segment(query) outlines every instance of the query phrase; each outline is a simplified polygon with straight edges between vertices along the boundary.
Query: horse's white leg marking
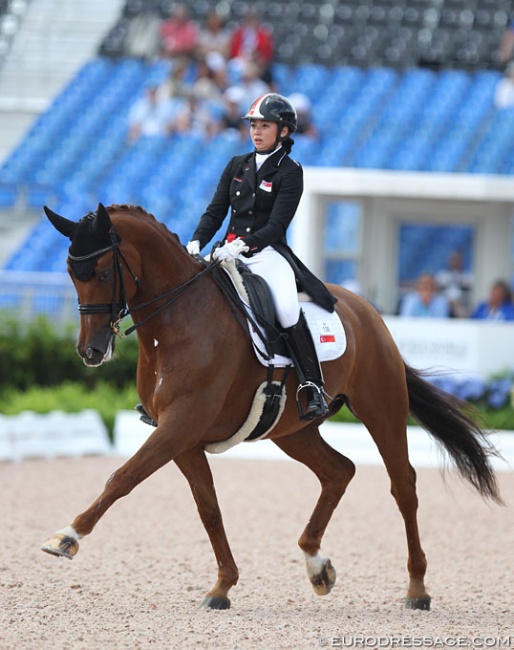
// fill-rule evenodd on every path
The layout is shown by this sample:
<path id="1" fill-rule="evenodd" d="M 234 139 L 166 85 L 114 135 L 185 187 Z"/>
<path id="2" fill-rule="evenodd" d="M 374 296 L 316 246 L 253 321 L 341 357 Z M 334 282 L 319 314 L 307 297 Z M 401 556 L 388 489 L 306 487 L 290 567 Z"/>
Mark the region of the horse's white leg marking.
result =
<path id="1" fill-rule="evenodd" d="M 330 559 L 322 557 L 317 552 L 314 556 L 304 552 L 305 559 L 306 563 L 307 573 L 314 590 L 316 594 L 321 596 L 330 593 L 335 583 L 336 577 L 336 573 L 331 563 Z"/>
<path id="2" fill-rule="evenodd" d="M 304 552 L 305 559 L 307 572 L 308 576 L 310 579 L 316 576 L 319 576 L 327 560 L 321 556 L 317 552 L 314 556 L 308 555 L 310 554 Z"/>
<path id="3" fill-rule="evenodd" d="M 83 536 L 78 534 L 72 526 L 68 526 L 56 532 L 56 535 L 62 535 L 66 537 L 69 537 L 76 541 L 80 540 Z"/>
<path id="4" fill-rule="evenodd" d="M 76 530 L 71 526 L 68 526 L 56 532 L 46 543 L 42 545 L 41 549 L 53 555 L 62 556 L 72 559 L 79 549 L 79 545 L 78 540 L 83 536 L 78 534 Z"/>

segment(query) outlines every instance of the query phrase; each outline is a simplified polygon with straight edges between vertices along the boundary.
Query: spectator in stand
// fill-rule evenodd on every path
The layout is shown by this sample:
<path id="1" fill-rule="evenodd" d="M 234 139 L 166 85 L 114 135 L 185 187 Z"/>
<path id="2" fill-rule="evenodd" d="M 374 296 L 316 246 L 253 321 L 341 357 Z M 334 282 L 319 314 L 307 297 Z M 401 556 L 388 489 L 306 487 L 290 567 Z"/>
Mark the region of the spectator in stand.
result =
<path id="1" fill-rule="evenodd" d="M 220 53 L 212 51 L 206 56 L 205 60 L 207 65 L 211 71 L 214 80 L 220 90 L 224 92 L 228 86 L 227 61 Z"/>
<path id="2" fill-rule="evenodd" d="M 207 139 L 216 134 L 219 130 L 219 124 L 213 113 L 209 108 L 207 103 L 196 95 L 191 89 L 185 102 L 180 110 L 178 110 L 169 126 L 169 133 L 178 133 L 193 132 Z"/>
<path id="3" fill-rule="evenodd" d="M 497 280 L 491 287 L 488 300 L 479 304 L 471 315 L 472 319 L 482 319 L 492 321 L 510 321 L 514 320 L 514 306 L 512 300 L 512 292 L 507 282 L 503 280 Z"/>
<path id="4" fill-rule="evenodd" d="M 164 58 L 173 59 L 182 58 L 185 60 L 192 60 L 196 55 L 198 46 L 199 38 L 198 30 L 195 23 L 189 17 L 189 12 L 186 4 L 179 4 L 174 6 L 170 13 L 170 17 L 162 22 L 160 30 L 161 52 Z"/>
<path id="5" fill-rule="evenodd" d="M 168 100 L 170 99 L 183 98 L 188 94 L 188 86 L 185 80 L 185 75 L 187 71 L 187 66 L 185 62 L 175 61 L 172 65 L 168 78 L 160 85 L 158 93 L 159 99 Z"/>
<path id="6" fill-rule="evenodd" d="M 313 123 L 311 103 L 308 97 L 302 93 L 294 93 L 288 98 L 295 108 L 297 112 L 298 127 L 296 133 L 302 135 L 315 139 L 319 137 L 318 131 L 314 123 Z"/>
<path id="7" fill-rule="evenodd" d="M 464 269 L 463 257 L 459 251 L 453 251 L 450 255 L 448 262 L 448 268 L 442 270 L 436 273 L 436 279 L 438 287 L 443 293 L 450 304 L 451 316 L 460 318 L 469 316 L 469 297 L 473 282 L 473 275 Z"/>
<path id="8" fill-rule="evenodd" d="M 448 302 L 442 294 L 438 293 L 436 281 L 434 276 L 430 274 L 422 274 L 418 279 L 415 291 L 407 294 L 401 302 L 399 316 L 412 317 L 445 318 L 450 315 L 450 307 Z"/>
<path id="9" fill-rule="evenodd" d="M 223 101 L 223 93 L 225 89 L 224 85 L 225 77 L 218 74 L 219 68 L 214 69 L 213 57 L 215 57 L 214 53 L 210 53 L 208 60 L 202 59 L 198 60 L 196 77 L 192 85 L 191 90 L 196 97 L 217 106 L 221 108 Z M 222 66 L 221 73 L 225 69 Z"/>
<path id="10" fill-rule="evenodd" d="M 228 59 L 230 36 L 225 27 L 223 19 L 217 11 L 212 11 L 207 17 L 205 24 L 200 30 L 199 37 L 199 55 L 205 57 L 214 52 L 219 54 L 226 60 Z"/>
<path id="11" fill-rule="evenodd" d="M 129 130 L 127 138 L 129 143 L 133 144 L 141 137 L 164 137 L 168 135 L 170 125 L 174 117 L 177 108 L 170 100 L 164 99 L 159 99 L 158 94 L 159 85 L 155 84 L 149 84 L 145 90 L 144 96 L 137 100 L 130 109 L 128 118 Z"/>
<path id="12" fill-rule="evenodd" d="M 270 87 L 259 77 L 259 69 L 253 62 L 246 62 L 243 69 L 240 81 L 232 86 L 241 90 L 240 94 L 241 100 L 240 105 L 242 113 L 246 112 L 248 97 L 259 97 L 270 92 Z"/>
<path id="13" fill-rule="evenodd" d="M 496 57 L 499 63 L 505 64 L 511 59 L 514 51 L 514 18 L 508 24 L 501 38 L 498 50 L 496 53 Z"/>
<path id="14" fill-rule="evenodd" d="M 497 109 L 505 109 L 514 107 L 514 62 L 510 62 L 507 67 L 504 75 L 498 82 L 496 86 L 494 98 L 494 104 Z"/>
<path id="15" fill-rule="evenodd" d="M 260 20 L 258 14 L 254 8 L 249 8 L 245 16 L 243 24 L 234 31 L 231 36 L 229 50 L 229 58 L 231 65 L 240 70 L 248 63 L 254 63 L 258 68 L 260 77 L 270 86 L 272 85 L 271 65 L 274 54 L 274 44 L 272 36 L 269 30 L 260 24 Z"/>
<path id="16" fill-rule="evenodd" d="M 244 141 L 248 137 L 246 124 L 243 119 L 245 111 L 240 108 L 245 100 L 245 96 L 244 92 L 240 87 L 232 86 L 225 91 L 224 96 L 224 107 L 220 121 L 220 128 L 229 135 L 233 135 Z"/>

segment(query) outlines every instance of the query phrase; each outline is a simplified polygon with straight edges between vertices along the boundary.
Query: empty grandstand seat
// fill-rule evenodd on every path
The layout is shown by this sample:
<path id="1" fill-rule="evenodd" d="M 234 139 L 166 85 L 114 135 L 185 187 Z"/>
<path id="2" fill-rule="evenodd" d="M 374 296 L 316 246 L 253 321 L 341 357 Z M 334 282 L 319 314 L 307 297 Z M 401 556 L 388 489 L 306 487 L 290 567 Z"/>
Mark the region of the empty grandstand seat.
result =
<path id="1" fill-rule="evenodd" d="M 16 201 L 18 191 L 16 183 L 7 183 L 3 182 L 5 183 L 0 183 L 0 207 L 10 207 L 14 205 Z"/>
<path id="2" fill-rule="evenodd" d="M 334 24 L 322 24 L 330 50 L 327 61 L 346 58 L 359 64 L 329 67 L 312 60 L 302 65 L 295 58 L 303 47 L 304 34 L 314 34 L 316 23 L 299 28 L 292 46 L 294 65 L 276 62 L 272 71 L 282 93 L 304 92 L 311 100 L 320 138 L 316 141 L 297 136 L 293 154 L 303 165 L 350 166 L 385 169 L 514 174 L 514 123 L 496 114 L 492 103 L 495 85 L 502 74 L 494 71 L 468 72 L 460 68 L 438 72 L 414 67 L 399 72 L 398 67 L 368 67 L 372 56 L 378 58 L 384 36 L 397 38 L 388 45 L 397 48 L 403 63 L 415 55 L 416 30 L 404 27 L 378 29 L 367 24 L 353 31 L 337 19 L 337 8 L 347 4 L 334 4 Z M 183 238 L 187 237 L 210 199 L 223 167 L 231 156 L 249 150 L 250 143 L 220 135 L 207 142 L 192 134 L 162 138 L 142 139 L 130 148 L 125 143 L 127 110 L 148 79 L 164 79 L 170 67 L 164 62 L 150 64 L 133 60 L 112 61 L 102 57 L 84 66 L 47 112 L 43 114 L 0 169 L 0 181 L 5 189 L 4 203 L 13 200 L 12 188 L 18 183 L 27 184 L 29 201 L 34 207 L 51 199 L 53 209 L 75 220 L 95 207 L 98 199 L 105 203 L 136 202 L 155 213 Z M 50 253 L 57 244 L 35 234 L 33 241 L 27 243 L 32 268 L 62 271 L 65 253 L 57 260 Z M 29 255 L 11 256 L 11 268 L 25 268 Z M 350 50 L 359 45 L 364 58 L 356 58 Z M 411 4 L 428 12 L 427 4 L 417 0 Z M 455 33 L 445 30 L 446 37 L 454 44 Z M 320 39 L 313 56 L 322 57 Z M 377 2 L 365 3 L 371 11 Z"/>

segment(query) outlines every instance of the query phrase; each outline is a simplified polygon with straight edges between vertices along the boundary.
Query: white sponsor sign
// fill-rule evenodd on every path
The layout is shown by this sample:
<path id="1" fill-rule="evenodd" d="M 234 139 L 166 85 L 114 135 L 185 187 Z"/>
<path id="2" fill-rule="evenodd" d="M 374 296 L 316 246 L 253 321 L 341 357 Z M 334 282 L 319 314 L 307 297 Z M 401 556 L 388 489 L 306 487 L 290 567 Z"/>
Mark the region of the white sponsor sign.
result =
<path id="1" fill-rule="evenodd" d="M 507 370 L 514 371 L 514 322 L 491 323 L 477 320 L 413 318 L 386 316 L 384 320 L 398 346 L 403 357 L 408 364 L 418 369 L 441 369 L 464 373 L 486 376 Z"/>

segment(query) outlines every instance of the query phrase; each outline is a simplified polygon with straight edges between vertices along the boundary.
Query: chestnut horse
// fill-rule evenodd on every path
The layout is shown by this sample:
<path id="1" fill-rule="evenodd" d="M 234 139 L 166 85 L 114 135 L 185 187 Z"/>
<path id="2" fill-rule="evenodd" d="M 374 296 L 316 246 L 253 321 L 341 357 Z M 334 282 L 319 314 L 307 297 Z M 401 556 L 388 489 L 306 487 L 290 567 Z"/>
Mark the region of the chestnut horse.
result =
<path id="1" fill-rule="evenodd" d="M 190 256 L 175 235 L 142 208 L 125 205 L 100 206 L 75 223 L 44 208 L 53 226 L 71 240 L 67 266 L 79 298 L 80 326 L 76 350 L 87 366 L 98 366 L 112 358 L 120 319 L 131 313 L 139 340 L 137 386 L 142 404 L 157 426 L 139 450 L 109 478 L 97 501 L 44 544 L 41 550 L 71 559 L 78 552 L 79 540 L 90 533 L 111 505 L 171 460 L 175 462 L 189 483 L 218 564 L 218 578 L 201 605 L 219 610 L 230 607 L 228 592 L 238 582 L 238 572 L 226 535 L 205 450 L 206 445 L 231 437 L 245 421 L 257 387 L 265 380 L 267 370 L 256 358 L 252 344 L 212 275 L 210 266 Z M 347 350 L 337 360 L 322 363 L 331 416 L 345 404 L 360 419 L 375 441 L 390 478 L 391 490 L 404 520 L 408 553 L 407 608 L 430 609 L 430 599 L 423 580 L 428 565 L 420 542 L 417 519 L 416 473 L 409 461 L 406 428 L 409 412 L 447 451 L 462 475 L 485 497 L 501 502 L 489 456 L 496 453 L 465 404 L 437 389 L 404 362 L 381 316 L 366 300 L 338 286 L 327 285 L 337 300 L 335 308 L 347 336 Z M 319 434 L 320 420 L 301 422 L 294 397 L 288 399 L 276 427 L 267 435 L 285 454 L 309 467 L 322 483 L 319 499 L 298 543 L 305 556 L 307 574 L 317 595 L 328 594 L 335 583 L 335 571 L 330 560 L 320 554 L 321 539 L 333 513 L 354 474 L 355 463 L 329 446 Z M 298 380 L 292 370 L 286 381 L 287 395 L 295 396 Z"/>

